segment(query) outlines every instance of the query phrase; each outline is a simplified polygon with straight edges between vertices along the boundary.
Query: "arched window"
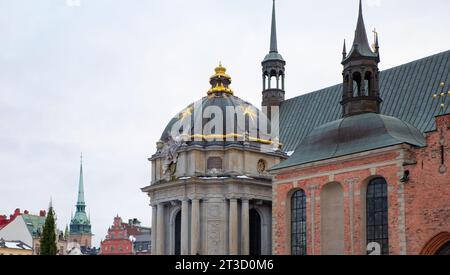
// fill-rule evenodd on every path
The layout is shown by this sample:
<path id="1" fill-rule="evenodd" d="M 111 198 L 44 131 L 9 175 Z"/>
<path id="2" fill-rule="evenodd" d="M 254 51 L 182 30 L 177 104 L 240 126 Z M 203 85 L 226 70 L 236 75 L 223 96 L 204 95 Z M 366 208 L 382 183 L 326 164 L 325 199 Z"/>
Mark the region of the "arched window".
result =
<path id="1" fill-rule="evenodd" d="M 307 250 L 306 227 L 306 196 L 304 190 L 298 190 L 292 195 L 291 202 L 291 255 L 307 255 Z"/>
<path id="2" fill-rule="evenodd" d="M 371 180 L 367 187 L 366 204 L 366 224 L 367 244 L 374 242 L 380 244 L 380 251 L 383 256 L 389 254 L 388 224 L 388 194 L 387 181 L 383 178 L 378 178 Z M 369 255 L 372 252 L 368 251 Z"/>
<path id="3" fill-rule="evenodd" d="M 353 75 L 353 97 L 357 97 L 362 96 L 362 91 L 361 86 L 362 78 L 360 73 L 358 72 L 354 72 Z"/>
<path id="4" fill-rule="evenodd" d="M 249 248 L 249 254 L 252 255 L 261 255 L 261 217 L 256 209 L 251 209 L 249 212 L 249 237 L 250 241 Z"/>

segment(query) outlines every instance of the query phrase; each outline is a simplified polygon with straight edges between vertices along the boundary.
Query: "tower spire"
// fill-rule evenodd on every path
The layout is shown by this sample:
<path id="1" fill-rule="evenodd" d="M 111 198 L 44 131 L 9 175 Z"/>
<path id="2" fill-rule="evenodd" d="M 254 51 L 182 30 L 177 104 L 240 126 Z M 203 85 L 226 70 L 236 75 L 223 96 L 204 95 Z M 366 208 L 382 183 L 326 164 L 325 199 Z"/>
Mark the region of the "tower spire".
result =
<path id="1" fill-rule="evenodd" d="M 357 45 L 360 47 L 364 47 L 366 46 L 370 49 L 366 31 L 363 16 L 362 4 L 362 0 L 360 0 L 359 3 L 359 11 L 357 25 L 355 33 L 354 43 L 352 44 Z"/>
<path id="2" fill-rule="evenodd" d="M 275 4 L 275 0 L 273 0 L 272 18 L 271 31 L 270 53 L 278 53 L 277 42 L 276 22 L 276 13 Z"/>
<path id="3" fill-rule="evenodd" d="M 379 73 L 378 64 L 380 60 L 378 49 L 378 38 L 375 36 L 374 52 L 369 45 L 363 17 L 362 4 L 361 0 L 359 2 L 359 12 L 355 35 L 352 47 L 347 56 L 346 51 L 345 41 L 344 43 L 343 58 L 342 64 L 344 68 L 343 74 L 344 78 L 343 87 L 343 100 L 340 102 L 343 107 L 343 115 L 344 117 L 366 113 L 379 113 L 382 100 L 379 91 Z"/>
<path id="4" fill-rule="evenodd" d="M 85 205 L 84 192 L 83 173 L 83 161 L 82 159 L 83 157 L 81 152 L 80 161 L 80 167 L 79 184 L 78 193 L 77 206 L 83 206 Z"/>
<path id="5" fill-rule="evenodd" d="M 343 61 L 345 59 L 347 55 L 346 46 L 346 41 L 344 38 L 343 50 L 342 55 L 343 53 Z"/>
<path id="6" fill-rule="evenodd" d="M 276 20 L 276 2 L 273 0 L 271 26 L 270 49 L 269 53 L 267 54 L 262 62 L 263 79 L 262 106 L 268 108 L 266 113 L 270 119 L 271 113 L 271 108 L 280 106 L 285 98 L 285 67 L 286 63 L 282 56 L 278 51 Z"/>
<path id="7" fill-rule="evenodd" d="M 353 56 L 357 55 L 363 57 L 368 57 L 378 59 L 377 54 L 373 52 L 368 41 L 368 39 L 363 16 L 362 4 L 362 0 L 359 0 L 359 9 L 356 29 L 353 44 L 351 49 L 349 53 L 344 60 L 344 63 Z"/>

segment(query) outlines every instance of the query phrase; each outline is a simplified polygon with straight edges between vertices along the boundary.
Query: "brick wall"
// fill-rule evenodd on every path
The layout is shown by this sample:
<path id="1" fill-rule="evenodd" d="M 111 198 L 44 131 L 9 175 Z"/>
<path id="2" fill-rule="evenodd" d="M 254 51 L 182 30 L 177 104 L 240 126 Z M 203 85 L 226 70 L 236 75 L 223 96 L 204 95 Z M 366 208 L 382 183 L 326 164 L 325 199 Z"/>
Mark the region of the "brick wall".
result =
<path id="1" fill-rule="evenodd" d="M 300 188 L 305 191 L 307 198 L 307 254 L 321 254 L 321 221 L 320 198 L 321 190 L 325 184 L 332 182 L 340 183 L 344 191 L 344 232 L 345 254 L 365 254 L 365 187 L 372 178 L 380 176 L 385 178 L 388 184 L 388 194 L 389 248 L 390 254 L 419 254 L 421 250 L 431 238 L 441 232 L 450 230 L 450 154 L 450 115 L 436 118 L 438 131 L 427 134 L 428 147 L 424 148 L 412 148 L 407 145 L 392 147 L 354 155 L 320 163 L 307 167 L 294 167 L 280 171 L 274 176 L 273 193 L 273 254 L 290 254 L 290 198 L 292 193 Z M 410 173 L 410 180 L 404 184 L 401 179 L 407 169 Z M 443 165 L 441 154 L 443 150 L 445 154 Z"/>

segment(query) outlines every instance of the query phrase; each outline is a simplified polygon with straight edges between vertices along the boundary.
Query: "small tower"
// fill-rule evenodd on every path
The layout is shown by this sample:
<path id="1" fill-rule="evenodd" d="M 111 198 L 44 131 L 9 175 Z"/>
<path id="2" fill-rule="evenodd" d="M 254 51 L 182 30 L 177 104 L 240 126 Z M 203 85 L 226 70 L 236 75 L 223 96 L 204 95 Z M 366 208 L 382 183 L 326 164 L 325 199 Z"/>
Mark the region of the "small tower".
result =
<path id="1" fill-rule="evenodd" d="M 355 115 L 363 113 L 379 113 L 382 100 L 379 93 L 379 73 L 378 64 L 380 61 L 378 39 L 377 33 L 375 39 L 374 51 L 370 48 L 363 19 L 362 8 L 362 2 L 360 0 L 359 5 L 359 15 L 353 44 L 349 54 L 346 53 L 346 47 L 344 42 L 343 58 L 342 65 L 344 66 L 343 75 L 343 95 L 341 104 L 343 107 L 343 117 Z"/>
<path id="2" fill-rule="evenodd" d="M 271 31 L 270 52 L 266 56 L 262 62 L 263 77 L 263 89 L 262 96 L 263 94 L 262 106 L 268 108 L 268 116 L 270 119 L 270 106 L 280 106 L 285 99 L 285 67 L 286 63 L 282 56 L 278 52 L 277 43 L 276 20 L 275 4 L 275 0 L 273 0 L 273 5 L 272 20 Z"/>
<path id="3" fill-rule="evenodd" d="M 90 248 L 91 246 L 92 234 L 90 221 L 86 213 L 86 205 L 84 195 L 83 169 L 82 156 L 81 155 L 80 171 L 78 191 L 78 197 L 76 205 L 76 211 L 74 217 L 71 219 L 69 236 L 70 242 L 78 243 L 82 247 Z"/>

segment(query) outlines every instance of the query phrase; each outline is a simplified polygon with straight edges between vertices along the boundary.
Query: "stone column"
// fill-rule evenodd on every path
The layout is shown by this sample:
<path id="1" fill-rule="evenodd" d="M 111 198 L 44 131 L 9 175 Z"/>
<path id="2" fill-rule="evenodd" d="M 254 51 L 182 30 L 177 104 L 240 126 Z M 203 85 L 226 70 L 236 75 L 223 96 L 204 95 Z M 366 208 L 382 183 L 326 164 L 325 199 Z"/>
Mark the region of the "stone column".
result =
<path id="1" fill-rule="evenodd" d="M 242 199 L 241 214 L 242 229 L 241 234 L 241 254 L 244 255 L 249 255 L 249 200 L 247 199 Z"/>
<path id="2" fill-rule="evenodd" d="M 191 255 L 196 255 L 199 251 L 199 246 L 200 226 L 200 204 L 199 199 L 192 199 L 192 203 L 191 224 Z"/>
<path id="3" fill-rule="evenodd" d="M 237 199 L 233 198 L 231 200 L 230 198 L 229 225 L 229 254 L 232 255 L 237 255 L 238 253 L 238 222 Z"/>
<path id="4" fill-rule="evenodd" d="M 157 205 L 157 227 L 156 234 L 157 232 L 156 243 L 156 255 L 161 255 L 165 254 L 165 239 L 164 212 L 164 205 L 165 204 L 161 203 Z"/>
<path id="5" fill-rule="evenodd" d="M 156 205 L 152 205 L 152 222 L 151 243 L 151 253 L 152 255 L 156 255 L 156 246 L 157 222 L 157 205 L 155 204 Z"/>
<path id="6" fill-rule="evenodd" d="M 181 255 L 189 255 L 189 227 L 188 229 L 189 223 L 189 202 L 187 198 L 186 198 L 182 200 L 181 211 Z"/>

